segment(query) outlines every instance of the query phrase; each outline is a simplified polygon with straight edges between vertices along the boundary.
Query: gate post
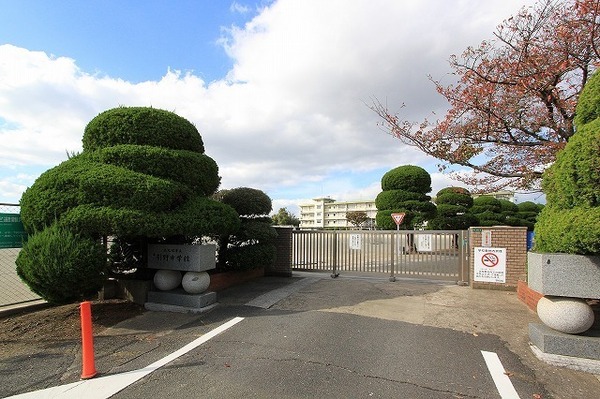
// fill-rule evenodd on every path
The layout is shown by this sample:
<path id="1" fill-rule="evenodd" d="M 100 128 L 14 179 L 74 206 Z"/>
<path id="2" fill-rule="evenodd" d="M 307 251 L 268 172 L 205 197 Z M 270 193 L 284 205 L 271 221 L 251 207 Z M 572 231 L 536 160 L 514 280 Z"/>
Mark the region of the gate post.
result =
<path id="1" fill-rule="evenodd" d="M 468 243 L 468 231 L 461 230 L 459 236 L 460 241 L 458 244 L 459 253 L 458 254 L 460 260 L 459 267 L 460 272 L 459 276 L 459 280 L 457 282 L 458 285 L 462 285 L 464 286 L 469 285 L 470 280 L 469 277 L 469 261 L 468 261 L 470 254 Z"/>
<path id="2" fill-rule="evenodd" d="M 333 257 L 332 264 L 333 262 L 333 271 L 331 275 L 331 278 L 336 278 L 339 276 L 339 272 L 337 270 L 337 231 L 333 230 L 333 246 L 332 244 Z"/>

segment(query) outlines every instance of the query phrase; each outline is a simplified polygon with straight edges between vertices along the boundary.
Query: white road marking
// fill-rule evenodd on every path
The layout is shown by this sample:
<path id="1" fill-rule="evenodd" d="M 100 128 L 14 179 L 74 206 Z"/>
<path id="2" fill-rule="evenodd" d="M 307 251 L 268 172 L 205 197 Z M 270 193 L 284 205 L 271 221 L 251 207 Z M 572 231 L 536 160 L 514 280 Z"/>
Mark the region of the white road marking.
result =
<path id="1" fill-rule="evenodd" d="M 493 352 L 481 351 L 491 376 L 502 399 L 520 399 L 518 394 L 509 378 L 506 374 L 505 370 L 497 354 Z"/>
<path id="2" fill-rule="evenodd" d="M 78 399 L 82 398 L 91 399 L 105 399 L 119 392 L 128 386 L 156 370 L 194 349 L 243 320 L 244 318 L 240 317 L 236 317 L 191 342 L 180 349 L 144 368 L 124 373 L 91 379 L 46 389 L 13 396 L 4 399 L 14 398 L 19 399 Z"/>

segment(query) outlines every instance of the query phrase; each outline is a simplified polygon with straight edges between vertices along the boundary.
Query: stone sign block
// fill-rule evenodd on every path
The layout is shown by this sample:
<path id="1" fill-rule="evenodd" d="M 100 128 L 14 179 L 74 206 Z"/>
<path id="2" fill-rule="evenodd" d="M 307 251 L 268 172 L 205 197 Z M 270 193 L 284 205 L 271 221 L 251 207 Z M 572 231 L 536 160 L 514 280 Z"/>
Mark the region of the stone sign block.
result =
<path id="1" fill-rule="evenodd" d="M 600 299 L 600 256 L 592 256 L 528 252 L 528 284 L 530 288 L 545 295 Z"/>
<path id="2" fill-rule="evenodd" d="M 164 269 L 171 270 L 200 272 L 210 270 L 216 268 L 216 245 L 212 244 L 200 245 L 181 245 L 159 244 L 150 244 L 148 247 L 148 267 L 154 269 Z"/>

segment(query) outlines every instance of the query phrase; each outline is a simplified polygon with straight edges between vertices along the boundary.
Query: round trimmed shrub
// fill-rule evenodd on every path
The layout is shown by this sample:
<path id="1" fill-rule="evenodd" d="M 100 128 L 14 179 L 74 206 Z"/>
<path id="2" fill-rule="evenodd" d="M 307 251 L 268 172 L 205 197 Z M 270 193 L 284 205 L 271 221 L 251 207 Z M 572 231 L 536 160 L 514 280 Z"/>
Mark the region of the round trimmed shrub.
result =
<path id="1" fill-rule="evenodd" d="M 458 215 L 450 217 L 437 217 L 431 220 L 428 225 L 428 228 L 432 230 L 465 230 L 470 227 L 478 224 L 478 220 L 473 215 L 467 214 Z"/>
<path id="2" fill-rule="evenodd" d="M 179 116 L 172 112 L 148 107 L 120 107 L 105 111 L 94 118 L 86 126 L 83 137 L 83 150 L 87 151 L 124 144 L 146 145 L 171 149 L 178 149 L 204 153 L 204 146 L 200 134 L 194 125 L 186 119 Z"/>
<path id="3" fill-rule="evenodd" d="M 527 213 L 536 214 L 536 215 L 540 212 L 543 207 L 543 205 L 535 203 L 531 201 L 526 201 L 521 203 L 517 204 L 518 210 L 518 212 L 523 213 Z"/>
<path id="4" fill-rule="evenodd" d="M 268 215 L 272 209 L 272 200 L 263 191 L 256 189 L 245 187 L 240 187 L 228 190 L 224 190 L 219 196 L 221 202 L 230 206 L 236 210 L 239 215 L 247 216 L 262 215 Z"/>
<path id="5" fill-rule="evenodd" d="M 501 212 L 502 208 L 501 201 L 491 196 L 479 196 L 473 200 L 472 213 L 479 213 L 487 211 L 497 213 Z"/>
<path id="6" fill-rule="evenodd" d="M 277 236 L 277 231 L 272 227 L 271 219 L 268 215 L 272 208 L 272 202 L 269 196 L 260 190 L 246 187 L 241 187 L 233 189 L 218 191 L 214 197 L 236 210 L 240 216 L 240 227 L 232 234 L 219 236 L 219 245 L 218 268 L 222 270 L 246 270 L 261 267 L 268 267 L 275 261 L 276 246 L 272 243 Z"/>
<path id="7" fill-rule="evenodd" d="M 437 206 L 437 217 L 450 218 L 457 216 L 457 215 L 466 213 L 467 208 L 461 205 L 455 205 L 448 203 L 442 203 Z"/>
<path id="8" fill-rule="evenodd" d="M 103 164 L 112 165 L 136 172 L 181 183 L 196 192 L 209 196 L 214 194 L 220 183 L 217 164 L 213 159 L 204 154 L 185 150 L 175 150 L 143 145 L 117 145 L 91 152 L 88 156 L 92 161 Z"/>
<path id="9" fill-rule="evenodd" d="M 175 236 L 186 236 L 190 237 L 219 234 L 227 234 L 238 230 L 241 223 L 236 212 L 231 207 L 199 195 L 172 212 L 149 212 L 136 209 L 105 207 L 100 207 L 92 205 L 80 205 L 66 212 L 59 223 L 71 229 L 91 235 L 116 235 L 122 237 L 150 237 L 155 238 Z"/>
<path id="10" fill-rule="evenodd" d="M 54 224 L 38 233 L 31 235 L 20 252 L 16 260 L 16 270 L 21 279 L 29 286 L 31 290 L 49 302 L 56 304 L 68 303 L 88 298 L 96 294 L 103 284 L 106 267 L 106 256 L 103 246 L 96 240 L 72 232 Z"/>
<path id="11" fill-rule="evenodd" d="M 397 212 L 404 212 L 405 216 L 401 227 L 406 229 L 411 228 L 432 218 L 435 214 L 435 205 L 429 201 L 432 198 L 425 194 L 431 191 L 431 178 L 428 172 L 421 167 L 410 165 L 405 165 L 393 169 L 385 173 L 381 180 L 381 185 L 383 190 L 377 197 L 375 202 L 378 210 L 376 217 L 376 223 L 378 228 L 385 229 L 395 229 L 396 225 L 390 215 Z"/>
<path id="12" fill-rule="evenodd" d="M 473 204 L 473 198 L 468 190 L 460 187 L 448 187 L 438 191 L 435 201 L 437 205 L 437 212 L 435 218 L 431 219 L 428 224 L 428 228 L 434 230 L 463 230 L 473 225 L 477 224 L 477 219 L 468 213 L 469 209 Z"/>
<path id="13" fill-rule="evenodd" d="M 424 169 L 420 167 L 412 165 L 405 165 L 393 169 L 384 174 L 381 180 L 382 189 L 383 191 L 392 190 L 403 190 L 416 193 L 426 194 L 431 191 L 431 178 L 428 172 Z"/>
<path id="14" fill-rule="evenodd" d="M 375 200 L 375 204 L 377 209 L 391 209 L 398 206 L 396 205 L 407 201 L 428 201 L 432 198 L 429 196 L 424 194 L 403 190 L 397 189 L 399 190 L 388 190 L 380 192 L 377 196 Z"/>

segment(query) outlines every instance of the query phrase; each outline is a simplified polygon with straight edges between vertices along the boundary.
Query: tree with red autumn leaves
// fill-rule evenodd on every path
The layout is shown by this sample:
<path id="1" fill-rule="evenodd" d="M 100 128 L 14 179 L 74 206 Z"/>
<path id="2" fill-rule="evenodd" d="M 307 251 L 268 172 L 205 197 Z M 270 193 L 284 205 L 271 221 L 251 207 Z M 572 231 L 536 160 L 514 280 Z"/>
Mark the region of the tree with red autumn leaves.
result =
<path id="1" fill-rule="evenodd" d="M 557 151 L 563 148 L 574 133 L 573 119 L 579 94 L 600 60 L 600 0 L 541 0 L 532 7 L 524 8 L 496 28 L 493 40 L 483 42 L 477 47 L 468 47 L 461 56 L 450 56 L 450 65 L 458 79 L 456 84 L 445 86 L 430 77 L 437 90 L 449 103 L 449 110 L 443 119 L 435 121 L 425 120 L 420 123 L 405 120 L 375 99 L 371 107 L 382 119 L 384 129 L 402 141 L 442 161 L 439 170 L 445 170 L 451 164 L 469 167 L 474 173 L 467 175 L 453 174 L 456 179 L 488 191 L 504 188 L 523 189 L 538 189 L 541 176 L 545 168 L 554 162 Z"/>

